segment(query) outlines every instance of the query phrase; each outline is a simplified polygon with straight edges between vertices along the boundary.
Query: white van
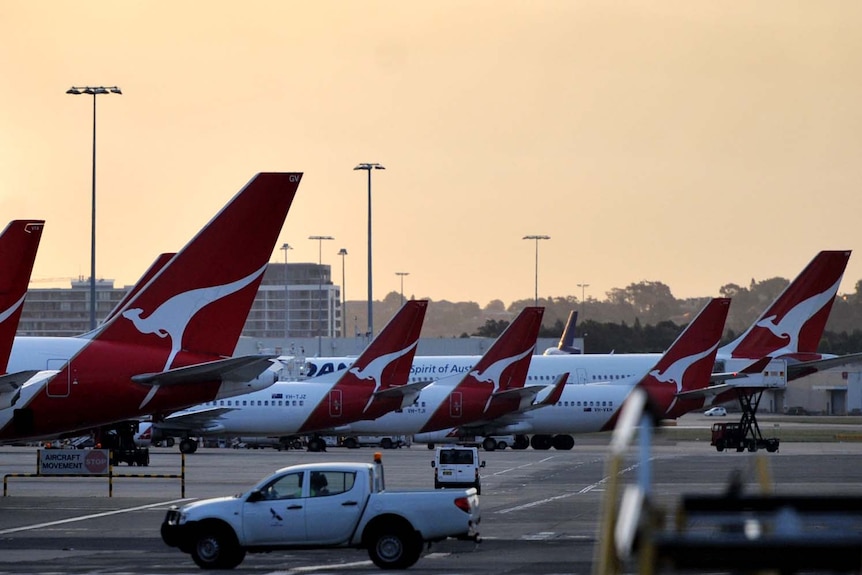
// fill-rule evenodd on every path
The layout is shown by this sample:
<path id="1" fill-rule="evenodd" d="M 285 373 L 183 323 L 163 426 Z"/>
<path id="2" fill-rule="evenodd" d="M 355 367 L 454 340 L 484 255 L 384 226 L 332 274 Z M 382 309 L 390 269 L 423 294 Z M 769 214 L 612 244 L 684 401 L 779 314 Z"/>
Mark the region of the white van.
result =
<path id="1" fill-rule="evenodd" d="M 434 485 L 435 489 L 446 487 L 475 487 L 479 495 L 481 491 L 479 469 L 485 467 L 485 462 L 479 460 L 479 453 L 477 447 L 453 446 L 441 446 L 436 448 L 435 457 L 431 464 L 435 471 L 434 478 Z"/>

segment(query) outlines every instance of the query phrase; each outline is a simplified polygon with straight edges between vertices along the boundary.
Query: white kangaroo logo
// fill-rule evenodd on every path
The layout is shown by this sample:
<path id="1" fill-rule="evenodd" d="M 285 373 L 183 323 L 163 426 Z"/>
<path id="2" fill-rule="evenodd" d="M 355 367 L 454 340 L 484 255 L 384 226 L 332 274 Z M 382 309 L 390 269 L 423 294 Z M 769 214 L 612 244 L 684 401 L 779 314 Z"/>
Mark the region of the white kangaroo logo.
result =
<path id="1" fill-rule="evenodd" d="M 792 308 L 776 323 L 776 314 L 771 315 L 757 322 L 755 326 L 767 329 L 776 337 L 787 340 L 786 346 L 770 352 L 780 351 L 794 352 L 798 351 L 800 331 L 806 322 L 832 300 L 839 286 L 841 279 L 840 277 L 834 285 L 822 292 L 802 301 Z"/>
<path id="2" fill-rule="evenodd" d="M 381 386 L 382 372 L 386 367 L 396 360 L 405 355 L 418 345 L 418 340 L 401 350 L 379 356 L 370 361 L 365 367 L 351 367 L 348 372 L 353 374 L 358 380 L 372 380 L 374 383 L 374 387 L 364 408 L 363 413 L 369 408 Z"/>
<path id="3" fill-rule="evenodd" d="M 26 292 L 21 298 L 6 310 L 0 313 L 0 323 L 5 322 L 9 317 L 15 313 L 18 308 L 20 308 L 24 301 L 26 296 Z"/>
<path id="4" fill-rule="evenodd" d="M 657 369 L 651 370 L 648 374 L 660 383 L 673 383 L 676 387 L 676 392 L 681 393 L 686 372 L 696 362 L 706 357 L 717 349 L 719 342 L 716 342 L 713 346 L 700 353 L 684 357 L 673 362 L 668 368 L 661 372 Z M 678 399 L 675 397 L 665 412 L 667 413 L 672 409 Z"/>
<path id="5" fill-rule="evenodd" d="M 467 377 L 471 377 L 480 383 L 491 382 L 493 386 L 485 405 L 483 412 L 487 411 L 494 394 L 499 391 L 500 381 L 503 371 L 511 365 L 517 362 L 532 353 L 535 345 L 529 347 L 523 352 L 517 355 L 500 359 L 496 361 L 480 372 L 479 370 L 474 370 L 468 373 Z"/>
<path id="6" fill-rule="evenodd" d="M 171 351 L 162 371 L 169 369 L 175 357 L 182 347 L 183 334 L 189 322 L 203 308 L 212 303 L 236 292 L 249 285 L 264 272 L 266 264 L 258 270 L 247 276 L 229 284 L 200 288 L 177 294 L 160 305 L 146 317 L 142 318 L 143 309 L 139 308 L 128 309 L 122 313 L 122 317 L 129 319 L 141 334 L 154 334 L 161 338 L 169 337 L 171 341 Z M 159 386 L 154 385 L 140 406 L 141 408 L 147 404 L 155 394 Z"/>

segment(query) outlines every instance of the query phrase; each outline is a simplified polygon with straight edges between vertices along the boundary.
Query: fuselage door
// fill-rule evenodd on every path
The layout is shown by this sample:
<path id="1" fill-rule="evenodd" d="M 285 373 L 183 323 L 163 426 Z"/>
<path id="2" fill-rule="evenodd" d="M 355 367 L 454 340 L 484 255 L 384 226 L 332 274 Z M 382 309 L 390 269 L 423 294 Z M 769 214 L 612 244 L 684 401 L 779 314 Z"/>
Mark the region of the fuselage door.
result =
<path id="1" fill-rule="evenodd" d="M 46 386 L 46 393 L 49 397 L 64 398 L 70 395 L 71 388 L 74 371 L 71 367 L 63 372 L 63 368 L 69 360 L 65 359 L 48 359 L 46 369 L 51 370 L 56 370 L 59 372 L 49 380 Z"/>

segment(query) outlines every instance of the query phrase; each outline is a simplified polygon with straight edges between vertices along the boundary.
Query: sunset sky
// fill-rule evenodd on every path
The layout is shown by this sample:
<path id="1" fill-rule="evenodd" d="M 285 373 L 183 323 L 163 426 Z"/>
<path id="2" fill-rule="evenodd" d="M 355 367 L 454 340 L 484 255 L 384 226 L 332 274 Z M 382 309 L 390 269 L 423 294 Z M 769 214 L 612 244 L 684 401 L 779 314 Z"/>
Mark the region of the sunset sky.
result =
<path id="1" fill-rule="evenodd" d="M 333 265 L 333 281 L 341 283 L 340 248 L 346 248 L 346 299 L 365 300 L 367 282 L 367 173 L 352 170 L 359 162 L 380 162 L 387 170 L 373 173 L 374 298 L 399 290 L 403 271 L 405 295 L 480 303 L 533 298 L 535 243 L 521 238 L 532 233 L 552 236 L 539 244 L 539 297 L 572 295 L 603 299 L 608 290 L 644 280 L 665 282 L 676 297 L 716 296 L 722 284 L 795 276 L 820 249 L 859 249 L 862 228 L 862 2 L 546 1 L 139 1 L 43 2 L 4 0 L 0 4 L 0 66 L 5 84 L 0 92 L 0 207 L 6 219 L 45 218 L 46 224 L 31 287 L 68 286 L 68 279 L 90 274 L 92 97 L 66 95 L 72 85 L 118 85 L 124 94 L 97 97 L 97 275 L 121 286 L 135 282 L 158 253 L 180 249 L 257 171 L 303 171 L 305 175 L 277 246 L 290 242 L 289 262 L 318 262 L 318 243 L 308 235 L 335 236 L 323 245 L 323 262 Z M 852 256 L 839 293 L 851 292 L 862 277 L 862 252 Z M 285 254 L 276 248 L 271 261 L 282 262 Z"/>

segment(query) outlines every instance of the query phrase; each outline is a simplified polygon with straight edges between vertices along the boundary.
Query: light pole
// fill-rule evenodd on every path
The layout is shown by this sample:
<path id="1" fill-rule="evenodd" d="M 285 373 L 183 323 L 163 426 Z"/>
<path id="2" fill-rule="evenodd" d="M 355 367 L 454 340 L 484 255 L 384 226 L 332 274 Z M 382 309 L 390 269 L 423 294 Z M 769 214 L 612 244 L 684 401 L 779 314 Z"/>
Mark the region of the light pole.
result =
<path id="1" fill-rule="evenodd" d="M 543 235 L 527 235 L 521 239 L 528 240 L 535 240 L 535 292 L 534 296 L 535 302 L 535 306 L 538 306 L 538 246 L 539 240 L 549 240 L 551 236 Z"/>
<path id="2" fill-rule="evenodd" d="M 404 292 L 403 288 L 404 282 L 404 276 L 410 275 L 409 274 L 409 272 L 396 272 L 395 271 L 396 275 L 400 276 L 401 286 L 401 304 L 403 307 L 404 303 Z"/>
<path id="3" fill-rule="evenodd" d="M 342 324 L 342 337 L 346 337 L 346 326 L 345 317 L 346 307 L 345 309 L 346 301 L 346 290 L 345 267 L 345 256 L 349 255 L 345 248 L 341 248 L 337 255 L 342 256 L 342 290 L 341 288 L 342 298 L 341 316 Z"/>
<path id="4" fill-rule="evenodd" d="M 317 324 L 318 336 L 318 357 L 322 356 L 322 338 L 320 321 L 321 317 L 321 301 L 320 303 L 322 288 L 323 271 L 322 268 L 322 240 L 334 240 L 334 237 L 330 236 L 309 236 L 309 239 L 319 241 L 319 268 L 318 272 L 319 276 L 318 301 L 318 320 Z"/>
<path id="5" fill-rule="evenodd" d="M 578 282 L 577 287 L 581 287 L 582 291 L 581 306 L 581 321 L 583 321 L 584 312 L 585 298 L 585 289 L 591 285 L 589 284 L 583 283 L 579 283 Z"/>
<path id="6" fill-rule="evenodd" d="M 93 96 L 92 164 L 92 196 L 91 219 L 91 261 L 90 284 L 90 330 L 95 329 L 96 325 L 96 222 L 96 96 L 103 94 L 123 94 L 117 86 L 106 87 L 102 86 L 85 86 L 81 87 L 73 86 L 65 92 L 72 95 L 89 94 Z"/>
<path id="7" fill-rule="evenodd" d="M 372 170 L 382 170 L 386 168 L 378 163 L 360 163 L 352 169 L 357 170 L 366 170 L 368 173 L 367 179 L 368 209 L 367 235 L 368 239 L 368 260 L 367 264 L 368 288 L 367 304 L 368 324 L 368 337 L 373 338 L 373 312 L 372 271 L 372 222 L 371 179 Z"/>
<path id="8" fill-rule="evenodd" d="M 284 290 L 285 322 L 285 340 L 289 339 L 289 277 L 287 263 L 288 250 L 293 249 L 288 243 L 284 243 L 280 248 L 284 253 L 284 284 L 285 292 Z M 285 341 L 285 345 L 287 345 L 287 341 Z"/>

